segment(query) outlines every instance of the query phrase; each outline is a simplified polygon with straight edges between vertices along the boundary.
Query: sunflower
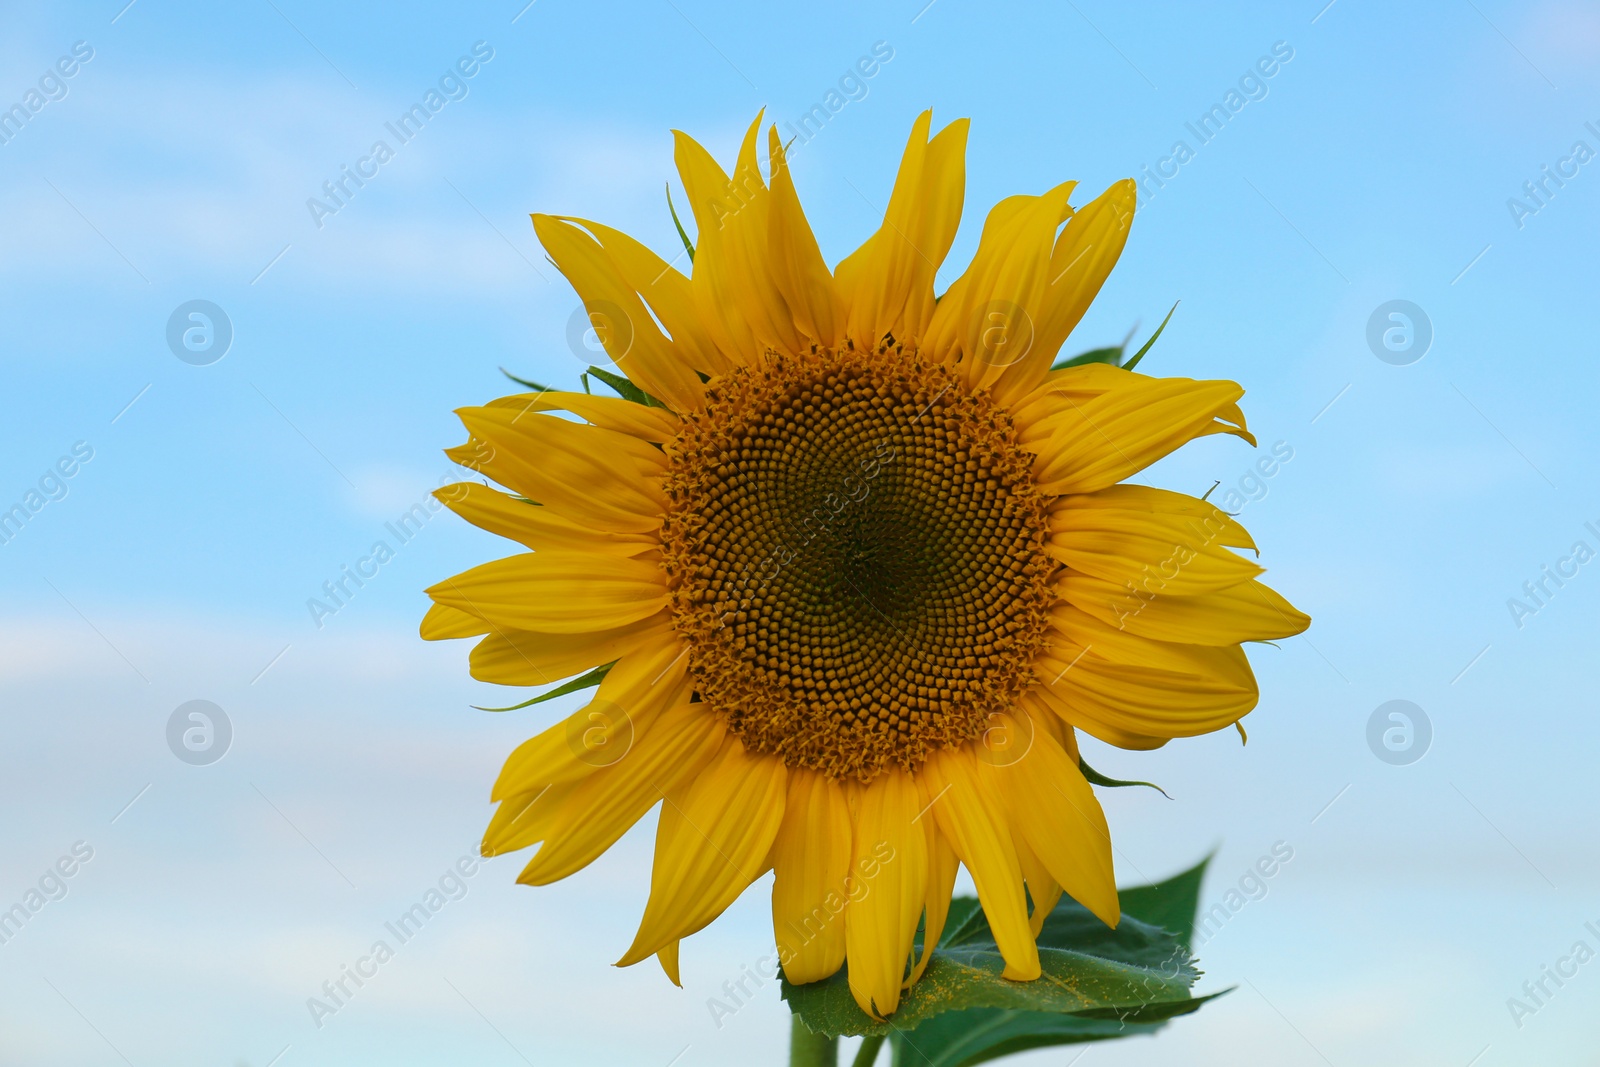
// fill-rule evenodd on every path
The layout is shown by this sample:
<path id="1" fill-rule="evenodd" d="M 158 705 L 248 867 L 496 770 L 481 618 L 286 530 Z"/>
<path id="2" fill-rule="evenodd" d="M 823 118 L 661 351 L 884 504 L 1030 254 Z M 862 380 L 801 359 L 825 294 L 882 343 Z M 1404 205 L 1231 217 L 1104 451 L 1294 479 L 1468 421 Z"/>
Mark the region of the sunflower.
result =
<path id="1" fill-rule="evenodd" d="M 505 685 L 536 686 L 587 672 L 572 688 L 599 685 L 587 706 L 516 748 L 495 783 L 485 856 L 539 846 L 518 881 L 542 886 L 583 869 L 660 803 L 649 901 L 623 966 L 655 956 L 676 983 L 680 940 L 706 926 L 769 869 L 778 960 L 791 983 L 820 981 L 848 962 L 849 989 L 865 1012 L 886 1017 L 925 967 L 946 917 L 959 864 L 969 870 L 1011 980 L 1038 978 L 1037 931 L 1063 891 L 1113 927 L 1120 918 L 1107 822 L 1080 765 L 1076 731 L 1133 750 L 1234 725 L 1257 704 L 1258 689 L 1240 643 L 1294 635 L 1310 621 L 1259 580 L 1247 531 L 1210 502 L 1124 480 L 1194 438 L 1222 432 L 1249 440 L 1235 382 L 1149 377 L 1101 362 L 1053 369 L 1053 359 L 1120 255 L 1132 220 L 1136 186 L 1126 179 L 1077 209 L 1068 204 L 1075 183 L 1001 201 L 987 216 L 971 266 L 939 297 L 933 286 L 962 214 L 966 119 L 931 136 L 927 112 L 915 121 L 880 229 L 830 272 L 801 208 L 776 128 L 768 130 L 768 177 L 758 166 L 759 115 L 744 138 L 731 177 L 695 140 L 676 132 L 675 159 L 699 231 L 688 276 L 624 233 L 588 220 L 534 214 L 537 237 L 580 296 L 617 369 L 615 397 L 542 390 L 458 411 L 471 439 L 448 455 L 511 491 L 465 482 L 439 494 L 463 518 L 532 550 L 476 567 L 431 588 L 423 638 L 481 637 L 470 655 L 474 678 Z"/>

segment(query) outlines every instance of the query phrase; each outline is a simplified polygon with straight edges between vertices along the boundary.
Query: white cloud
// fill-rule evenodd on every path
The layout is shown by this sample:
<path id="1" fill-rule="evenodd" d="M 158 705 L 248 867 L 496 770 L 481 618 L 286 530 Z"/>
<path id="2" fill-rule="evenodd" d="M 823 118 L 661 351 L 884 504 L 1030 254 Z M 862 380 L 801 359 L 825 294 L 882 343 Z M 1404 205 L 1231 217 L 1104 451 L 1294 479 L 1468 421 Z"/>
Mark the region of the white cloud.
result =
<path id="1" fill-rule="evenodd" d="M 486 66 L 476 79 L 478 91 L 451 103 L 404 145 L 386 127 L 426 86 L 409 94 L 380 91 L 394 106 L 374 107 L 317 84 L 284 76 L 211 78 L 204 93 L 188 81 L 120 78 L 90 63 L 66 100 L 39 115 L 6 150 L 12 164 L 0 180 L 0 195 L 21 208 L 0 238 L 0 270 L 31 279 L 82 278 L 86 270 L 108 281 L 138 282 L 117 251 L 157 285 L 207 275 L 246 284 L 289 244 L 290 250 L 261 281 L 280 290 L 333 286 L 351 292 L 417 291 L 510 295 L 568 292 L 537 246 L 526 217 L 531 211 L 588 212 L 626 223 L 632 212 L 666 214 L 659 185 L 671 171 L 671 140 L 666 131 L 629 130 L 608 119 L 593 124 L 531 111 L 512 117 L 496 114 L 486 88 L 496 71 Z M 339 212 L 316 226 L 306 201 L 364 156 L 380 138 L 396 152 Z"/>

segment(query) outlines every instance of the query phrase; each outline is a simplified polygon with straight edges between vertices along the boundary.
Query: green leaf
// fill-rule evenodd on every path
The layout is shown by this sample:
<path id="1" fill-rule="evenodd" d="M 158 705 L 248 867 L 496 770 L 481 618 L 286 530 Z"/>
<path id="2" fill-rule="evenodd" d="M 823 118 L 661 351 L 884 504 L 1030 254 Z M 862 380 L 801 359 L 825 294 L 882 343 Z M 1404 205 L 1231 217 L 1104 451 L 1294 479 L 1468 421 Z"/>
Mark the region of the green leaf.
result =
<path id="1" fill-rule="evenodd" d="M 586 373 L 594 376 L 617 392 L 623 398 L 646 406 L 657 407 L 666 407 L 663 403 L 648 394 L 626 377 L 591 365 Z"/>
<path id="2" fill-rule="evenodd" d="M 1153 789 L 1161 793 L 1170 800 L 1172 798 L 1160 787 L 1152 783 L 1143 781 L 1119 780 L 1108 777 L 1095 770 L 1080 756 L 1079 767 L 1086 780 L 1092 784 L 1107 787 L 1120 787 L 1141 786 Z"/>
<path id="3" fill-rule="evenodd" d="M 1141 921 L 1164 929 L 1178 937 L 1184 945 L 1190 944 L 1199 909 L 1202 882 L 1212 856 L 1208 855 L 1195 866 L 1162 882 L 1147 885 L 1125 888 L 1119 891 L 1119 901 L 1123 914 L 1133 916 Z"/>
<path id="4" fill-rule="evenodd" d="M 614 662 L 593 669 L 582 675 L 517 705 L 499 708 L 472 706 L 477 710 L 493 712 L 502 712 L 522 709 L 567 694 L 599 685 L 615 664 Z"/>
<path id="5" fill-rule="evenodd" d="M 1094 1012 L 1054 1015 L 1023 1011 L 973 1009 L 948 1012 L 910 1032 L 891 1038 L 894 1054 L 890 1064 L 899 1067 L 965 1067 L 1034 1048 L 1081 1043 L 1154 1033 L 1170 1018 L 1190 1013 L 1221 993 L 1192 999 L 1161 1013 L 1133 1011 L 1102 1016 Z"/>
<path id="6" fill-rule="evenodd" d="M 1209 997 L 1192 997 L 1190 989 L 1200 974 L 1186 944 L 1199 903 L 1199 890 L 1207 859 L 1194 868 L 1159 884 L 1122 889 L 1123 919 L 1114 931 L 1067 897 L 1047 917 L 1039 937 L 1042 979 L 1030 983 L 1011 982 L 1000 977 L 1004 965 L 977 899 L 955 897 L 939 945 L 922 980 L 906 995 L 889 1023 L 876 1023 L 855 1005 L 844 970 L 829 979 L 801 987 L 783 983 L 783 997 L 809 1028 L 833 1034 L 889 1034 L 894 1064 L 903 1067 L 964 1067 L 1030 1048 L 1102 1040 L 1155 1031 L 1168 1019 L 1197 1010 Z"/>
<path id="7" fill-rule="evenodd" d="M 552 391 L 550 387 L 512 374 L 503 367 L 500 367 L 501 373 L 514 382 L 539 392 L 547 392 Z"/>
<path id="8" fill-rule="evenodd" d="M 695 256 L 695 249 L 681 223 L 673 205 L 670 187 L 670 182 L 665 183 L 668 205 L 674 225 L 692 264 Z"/>
<path id="9" fill-rule="evenodd" d="M 895 1040 L 896 1055 L 892 1063 L 906 1067 L 963 1067 L 1033 1048 L 1109 1039 L 1156 1032 L 1167 1019 L 1194 1011 L 1219 993 L 1182 1002 L 1167 1002 L 1129 1010 L 1112 1009 L 1053 1015 L 1036 1012 L 975 1009 L 945 1013 Z M 1133 919 L 1173 935 L 1183 945 L 1188 946 L 1199 907 L 1201 885 L 1210 856 L 1194 867 L 1160 883 L 1124 888 L 1118 892 L 1124 918 L 1119 930 Z M 1085 946 L 1104 953 L 1111 951 L 1102 940 L 1115 935 L 1081 908 L 1069 902 L 1054 909 L 1041 930 L 1040 941 Z M 972 937 L 974 930 L 987 927 L 975 922 L 975 901 L 963 918 L 961 937 Z"/>
<path id="10" fill-rule="evenodd" d="M 1120 345 L 1094 349 L 1083 353 L 1077 356 L 1057 361 L 1050 369 L 1055 370 L 1092 363 L 1105 363 L 1114 366 L 1120 366 L 1125 347 Z"/>
<path id="11" fill-rule="evenodd" d="M 1158 328 L 1134 356 L 1125 365 L 1125 369 L 1133 370 L 1159 337 L 1174 313 L 1179 302 L 1175 302 Z"/>
<path id="12" fill-rule="evenodd" d="M 843 971 L 824 981 L 800 987 L 785 984 L 784 997 L 812 1030 L 836 1034 L 876 1034 L 911 1030 L 948 1011 L 981 1008 L 1064 1014 L 1093 1011 L 1120 1018 L 1135 1012 L 1151 1012 L 1155 1018 L 1180 1012 L 1193 1002 L 1188 989 L 1199 976 L 1188 953 L 1171 934 L 1133 919 L 1125 919 L 1107 941 L 1092 948 L 1065 948 L 1041 944 L 1039 949 L 1043 978 L 1029 983 L 1003 980 L 1004 961 L 991 939 L 939 947 L 919 983 L 903 998 L 891 1022 L 875 1022 L 856 1006 Z"/>

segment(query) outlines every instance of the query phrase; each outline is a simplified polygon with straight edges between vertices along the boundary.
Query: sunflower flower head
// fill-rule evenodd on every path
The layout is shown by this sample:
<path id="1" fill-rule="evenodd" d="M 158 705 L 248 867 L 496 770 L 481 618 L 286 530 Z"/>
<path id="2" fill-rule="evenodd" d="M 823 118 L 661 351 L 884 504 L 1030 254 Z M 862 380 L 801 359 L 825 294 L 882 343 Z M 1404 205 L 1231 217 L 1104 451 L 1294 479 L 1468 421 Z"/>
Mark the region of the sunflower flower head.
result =
<path id="1" fill-rule="evenodd" d="M 1106 819 L 1079 765 L 1076 730 L 1124 748 L 1147 749 L 1237 723 L 1259 695 L 1240 643 L 1298 634 L 1310 621 L 1259 580 L 1248 533 L 1206 501 L 1123 481 L 1195 437 L 1224 432 L 1250 441 L 1234 382 L 1152 378 L 1103 363 L 1054 368 L 1055 356 L 1120 255 L 1133 217 L 1135 186 L 1125 180 L 1076 209 L 1071 182 L 994 206 L 969 269 L 937 298 L 933 283 L 962 215 L 966 120 L 931 135 L 927 112 L 914 125 L 880 229 L 830 272 L 803 214 L 775 128 L 768 132 L 766 174 L 757 160 L 761 117 L 749 127 L 730 176 L 696 141 L 676 133 L 676 162 L 699 231 L 688 276 L 627 235 L 589 220 L 534 215 L 536 234 L 582 298 L 629 395 L 614 398 L 545 390 L 459 411 L 471 439 L 448 454 L 511 491 L 464 482 L 439 494 L 461 516 L 532 550 L 477 567 L 431 588 L 424 638 L 479 637 L 470 660 L 474 677 L 511 686 L 600 678 L 592 702 L 513 751 L 495 785 L 485 856 L 540 846 L 518 880 L 543 885 L 581 870 L 659 803 L 654 868 L 642 923 L 621 965 L 654 956 L 677 982 L 679 941 L 707 925 L 769 869 L 778 959 L 791 983 L 820 981 L 847 963 L 850 990 L 865 1012 L 884 1018 L 921 973 L 943 927 L 959 865 L 969 870 L 1010 979 L 1038 978 L 1037 932 L 1064 892 L 1112 926 L 1120 919 Z"/>

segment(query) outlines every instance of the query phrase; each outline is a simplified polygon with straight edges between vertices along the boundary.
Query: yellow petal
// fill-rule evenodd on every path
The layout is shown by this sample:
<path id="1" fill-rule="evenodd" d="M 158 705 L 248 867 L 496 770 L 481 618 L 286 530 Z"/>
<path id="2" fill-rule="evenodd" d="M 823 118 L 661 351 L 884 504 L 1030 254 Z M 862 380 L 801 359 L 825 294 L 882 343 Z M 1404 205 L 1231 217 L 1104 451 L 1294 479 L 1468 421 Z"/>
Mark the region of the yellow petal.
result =
<path id="1" fill-rule="evenodd" d="M 1076 765 L 1081 758 L 1074 729 L 1063 721 L 1060 717 L 1050 713 L 1049 708 L 1036 699 L 1036 689 L 1023 694 L 1018 703 L 1032 719 L 1035 729 L 1043 729 L 1049 732 L 1066 753 L 1069 759 Z"/>
<path id="2" fill-rule="evenodd" d="M 513 686 L 542 686 L 616 660 L 658 635 L 670 631 L 670 614 L 665 611 L 619 628 L 580 633 L 541 633 L 516 630 L 506 630 L 490 634 L 475 646 L 470 656 L 470 674 L 480 681 Z"/>
<path id="3" fill-rule="evenodd" d="M 851 865 L 851 820 L 844 792 L 839 782 L 815 771 L 796 767 L 789 771 L 784 819 L 773 845 L 774 882 L 772 896 L 773 922 L 780 962 L 790 983 L 801 984 L 822 980 L 836 972 L 845 959 L 846 878 Z"/>
<path id="4" fill-rule="evenodd" d="M 658 829 L 650 895 L 637 936 L 617 966 L 629 966 L 709 924 L 757 877 L 784 815 L 785 767 L 776 757 L 750 755 L 736 739 L 729 737 L 711 764 L 684 786 L 667 795 Z"/>
<path id="5" fill-rule="evenodd" d="M 1115 928 L 1120 918 L 1113 868 L 1110 835 L 1102 809 L 1082 773 L 1047 730 L 1033 730 L 1031 745 L 1016 758 L 1003 761 L 978 761 L 979 773 L 990 779 L 1006 800 L 1012 827 L 1054 883 L 1107 924 Z"/>
<path id="6" fill-rule="evenodd" d="M 856 792 L 855 824 L 845 920 L 849 988 L 858 1005 L 873 1018 L 883 1018 L 898 1008 L 904 976 L 927 893 L 928 860 L 925 829 L 916 823 L 921 803 L 917 785 L 908 773 L 893 766 Z"/>
<path id="7" fill-rule="evenodd" d="M 686 658 L 674 633 L 656 634 L 619 660 L 602 681 L 588 705 L 518 747 L 506 761 L 491 793 L 491 799 L 538 790 L 553 782 L 575 781 L 615 761 L 617 752 L 625 753 L 647 732 L 661 713 L 686 698 Z"/>
<path id="8" fill-rule="evenodd" d="M 700 320 L 733 365 L 754 363 L 768 347 L 791 352 L 799 345 L 791 314 L 769 270 L 767 249 L 769 194 L 756 162 L 756 137 L 761 119 L 759 114 L 744 138 L 731 180 L 705 149 L 686 134 L 675 130 L 675 160 L 698 228 L 692 285 Z"/>
<path id="9" fill-rule="evenodd" d="M 589 220 L 571 219 L 593 233 L 612 260 L 623 280 L 639 292 L 670 338 L 677 358 L 694 369 L 709 374 L 724 373 L 733 366 L 717 347 L 700 319 L 689 278 L 632 237 L 617 230 Z"/>
<path id="10" fill-rule="evenodd" d="M 1032 935 L 1023 888 L 1023 879 L 1003 804 L 987 777 L 977 774 L 977 762 L 970 747 L 936 752 L 924 764 L 923 773 L 936 800 L 931 808 L 940 830 L 972 875 L 980 901 L 1006 965 L 1003 977 L 1015 980 L 1032 980 L 1041 974 L 1036 943 Z"/>
<path id="11" fill-rule="evenodd" d="M 681 988 L 682 984 L 680 977 L 679 958 L 680 941 L 674 941 L 657 952 L 656 956 L 666 975 L 673 984 Z"/>
<path id="12" fill-rule="evenodd" d="M 420 633 L 424 640 L 444 640 L 486 634 L 491 628 L 490 624 L 478 616 L 454 607 L 436 603 L 430 606 L 421 624 Z"/>
<path id="13" fill-rule="evenodd" d="M 969 121 L 957 120 L 928 142 L 931 112 L 923 112 L 914 123 L 880 229 L 835 269 L 835 275 L 847 308 L 847 332 L 859 348 L 874 349 L 886 333 L 893 332 L 899 342 L 918 340 L 925 331 L 934 309 L 933 290 L 935 273 L 950 249 L 958 225 L 964 191 L 964 157 Z"/>
<path id="14" fill-rule="evenodd" d="M 1179 493 L 1124 483 L 1090 494 L 1069 496 L 1053 503 L 1047 551 L 1072 570 L 1129 588 L 1134 603 L 1165 595 L 1192 595 L 1224 589 L 1255 578 L 1264 568 L 1229 549 L 1255 547 L 1247 532 L 1235 520 L 1207 502 Z"/>
<path id="15" fill-rule="evenodd" d="M 503 493 L 478 483 L 462 482 L 436 489 L 434 496 L 467 521 L 478 527 L 517 541 L 531 549 L 637 556 L 660 548 L 659 538 L 651 534 L 616 534 L 598 530 L 564 517 L 554 509 Z"/>
<path id="16" fill-rule="evenodd" d="M 742 199 L 741 206 L 731 215 L 725 217 L 721 228 L 726 238 L 725 246 L 733 255 L 731 261 L 745 266 L 740 281 L 749 302 L 748 317 L 758 341 L 781 350 L 792 350 L 799 347 L 799 338 L 793 327 L 793 317 L 770 272 L 771 257 L 767 247 L 771 196 L 760 172 L 757 152 L 764 110 L 750 124 L 742 141 L 731 178 L 732 188 Z"/>
<path id="17" fill-rule="evenodd" d="M 1107 367 L 1119 382 L 1117 387 L 1080 403 L 1073 402 L 1048 421 L 1049 439 L 1040 449 L 1034 475 L 1042 491 L 1056 494 L 1089 493 L 1122 481 L 1197 437 L 1226 431 L 1255 444 L 1239 417 L 1237 402 L 1244 392 L 1235 382 L 1151 377 Z"/>
<path id="18" fill-rule="evenodd" d="M 703 390 L 693 368 L 684 361 L 656 325 L 634 287 L 624 281 L 616 264 L 593 237 L 571 223 L 551 216 L 533 215 L 534 230 L 551 257 L 576 290 L 609 355 L 618 368 L 645 391 L 680 412 L 696 410 L 703 406 Z"/>
<path id="19" fill-rule="evenodd" d="M 970 266 L 941 299 L 930 326 L 926 349 L 933 358 L 953 363 L 960 360 L 960 369 L 970 388 L 989 388 L 1008 370 L 1036 353 L 1037 320 L 1042 313 L 1041 300 L 1049 280 L 1048 267 L 1057 227 L 1071 213 L 1066 201 L 1075 183 L 1067 182 L 1040 196 L 1013 196 L 995 205 L 985 222 L 978 249 Z"/>
<path id="20" fill-rule="evenodd" d="M 1032 713 L 1037 713 L 1042 721 L 1056 723 L 1071 733 L 1083 728 L 1099 739 L 1120 748 L 1139 751 L 1159 749 L 1170 741 L 1170 737 L 1135 733 L 1112 723 L 1118 719 L 1118 710 L 1078 691 L 1048 689 L 1038 684 L 1019 700 Z M 1083 725 L 1084 721 L 1094 721 L 1092 731 Z"/>
<path id="21" fill-rule="evenodd" d="M 501 800 L 482 839 L 481 854 L 487 857 L 517 851 L 542 841 L 577 783 L 570 781 L 545 785 L 537 789 L 508 796 Z"/>
<path id="22" fill-rule="evenodd" d="M 1034 320 L 1033 347 L 1014 367 L 1010 368 L 995 389 L 997 401 L 1005 405 L 1042 382 L 1065 340 L 1083 316 L 1119 258 L 1132 225 L 1137 189 L 1133 180 L 1124 179 L 1072 215 L 1055 242 L 1048 264 L 1046 285 L 1040 295 Z"/>
<path id="23" fill-rule="evenodd" d="M 529 414 L 505 407 L 460 408 L 457 413 L 475 440 L 486 441 L 500 467 L 492 476 L 514 490 L 577 521 L 590 523 L 608 532 L 639 533 L 658 528 L 667 501 L 659 483 L 667 465 L 662 451 L 629 435 L 544 414 Z"/>
<path id="24" fill-rule="evenodd" d="M 964 200 L 965 178 L 965 157 L 970 120 L 963 118 L 949 124 L 929 141 L 924 161 L 918 209 L 910 221 L 916 227 L 911 242 L 924 253 L 911 262 L 912 279 L 903 309 L 888 329 L 898 338 L 919 340 L 927 334 L 936 306 L 934 287 L 936 274 L 948 254 L 959 226 Z"/>
<path id="25" fill-rule="evenodd" d="M 1035 669 L 1042 683 L 1033 691 L 1069 724 L 1121 748 L 1155 748 L 1172 737 L 1197 736 L 1231 725 L 1255 707 L 1259 690 L 1240 649 L 1185 646 L 1194 653 L 1194 666 L 1181 671 L 1107 660 L 1093 647 L 1077 647 L 1063 638 L 1036 659 Z M 1210 663 L 1200 658 L 1201 651 L 1211 656 Z"/>
<path id="26" fill-rule="evenodd" d="M 928 852 L 928 871 L 924 910 L 924 935 L 922 948 L 905 983 L 908 990 L 922 976 L 941 937 L 948 916 L 959 860 L 949 843 L 938 830 L 936 817 L 927 812 L 934 799 L 926 788 L 926 782 L 920 782 L 919 795 L 925 813 L 917 822 L 924 829 Z"/>
<path id="27" fill-rule="evenodd" d="M 723 740 L 723 719 L 699 703 L 684 703 L 665 711 L 626 749 L 605 755 L 606 763 L 576 785 L 545 837 L 544 844 L 518 877 L 519 883 L 542 886 L 566 877 L 595 860 L 674 788 L 706 765 Z"/>
<path id="28" fill-rule="evenodd" d="M 663 573 L 655 563 L 595 553 L 538 552 L 519 555 L 483 564 L 429 588 L 426 593 L 436 601 L 477 614 L 504 630 L 527 630 L 552 633 L 576 633 L 615 629 L 655 614 L 669 601 Z"/>
<path id="29" fill-rule="evenodd" d="M 1204 645 L 1159 641 L 1109 624 L 1068 603 L 1059 603 L 1051 609 L 1047 647 L 1057 650 L 1058 655 L 1075 655 L 1080 648 L 1090 648 L 1096 658 L 1118 664 L 1191 675 L 1198 679 L 1213 679 L 1242 693 L 1253 688 L 1254 682 L 1243 650 L 1237 645 Z"/>
<path id="30" fill-rule="evenodd" d="M 1038 454 L 1048 442 L 1054 429 L 1064 417 L 1069 417 L 1086 402 L 1126 386 L 1129 372 L 1107 364 L 1090 363 L 1048 372 L 1041 384 L 1009 405 L 1009 412 L 1017 429 L 1019 443 L 1028 451 Z"/>
<path id="31" fill-rule="evenodd" d="M 769 130 L 769 154 L 772 172 L 768 226 L 768 251 L 773 279 L 792 313 L 794 325 L 803 334 L 822 346 L 834 347 L 839 341 L 844 325 L 843 303 L 801 207 L 776 128 Z"/>
<path id="32" fill-rule="evenodd" d="M 703 146 L 681 131 L 674 131 L 674 160 L 696 223 L 695 254 L 690 286 L 696 317 L 726 366 L 748 366 L 761 349 L 753 329 L 738 308 L 738 282 L 721 234 L 723 220 L 744 205 L 724 170 Z"/>
<path id="33" fill-rule="evenodd" d="M 1030 906 L 1029 919 L 1033 936 L 1037 939 L 1050 912 L 1054 908 L 1063 892 L 1062 888 L 1024 840 L 1019 836 L 1013 839 L 1028 893 Z"/>
<path id="34" fill-rule="evenodd" d="M 914 121 L 890 197 L 884 222 L 868 241 L 838 266 L 838 280 L 848 306 L 847 331 L 860 348 L 873 349 L 900 315 L 914 285 L 915 258 L 925 255 L 908 232 L 921 198 L 922 171 L 926 160 L 931 111 L 924 111 Z"/>
<path id="35" fill-rule="evenodd" d="M 1256 579 L 1205 593 L 1184 595 L 1141 593 L 1137 584 L 1118 584 L 1085 574 L 1070 571 L 1056 582 L 1056 589 L 1070 603 L 1108 624 L 1137 635 L 1163 641 L 1207 645 L 1227 645 L 1247 641 L 1265 641 L 1287 637 L 1305 631 L 1311 620 L 1271 588 Z"/>
<path id="36" fill-rule="evenodd" d="M 552 411 L 567 411 L 600 428 L 629 435 L 643 441 L 660 444 L 670 440 L 681 428 L 681 420 L 673 412 L 661 407 L 647 406 L 624 398 L 548 390 L 543 392 L 510 395 L 493 400 L 486 406 L 508 408 L 524 414 Z"/>
<path id="37" fill-rule="evenodd" d="M 1066 698 L 1053 691 L 1038 700 L 1040 710 L 1054 715 L 1058 721 L 1084 730 L 1105 743 L 1130 751 L 1148 751 L 1158 749 L 1167 744 L 1173 738 L 1149 734 L 1134 733 L 1112 723 L 1119 718 L 1117 709 L 1103 704 L 1096 705 L 1091 712 L 1084 704 L 1094 704 L 1094 700 L 1080 693 L 1071 695 L 1070 703 Z"/>

